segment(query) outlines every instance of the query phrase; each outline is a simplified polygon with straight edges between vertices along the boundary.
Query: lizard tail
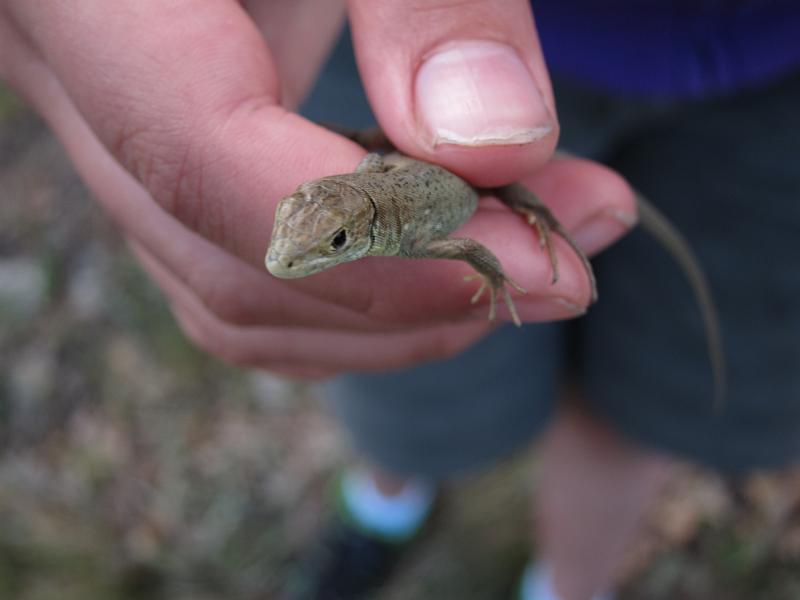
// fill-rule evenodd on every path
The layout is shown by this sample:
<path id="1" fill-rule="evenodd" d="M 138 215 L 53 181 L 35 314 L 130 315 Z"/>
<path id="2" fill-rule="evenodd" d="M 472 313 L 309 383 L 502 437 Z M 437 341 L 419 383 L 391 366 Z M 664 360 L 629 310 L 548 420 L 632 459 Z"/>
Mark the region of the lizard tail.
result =
<path id="1" fill-rule="evenodd" d="M 702 315 L 708 348 L 708 353 L 712 368 L 714 381 L 714 410 L 718 413 L 722 410 L 727 394 L 727 369 L 722 346 L 721 330 L 718 315 L 706 276 L 696 259 L 687 240 L 671 223 L 668 218 L 664 215 L 646 199 L 637 193 L 637 201 L 641 227 L 669 250 L 686 275 L 693 290 Z"/>

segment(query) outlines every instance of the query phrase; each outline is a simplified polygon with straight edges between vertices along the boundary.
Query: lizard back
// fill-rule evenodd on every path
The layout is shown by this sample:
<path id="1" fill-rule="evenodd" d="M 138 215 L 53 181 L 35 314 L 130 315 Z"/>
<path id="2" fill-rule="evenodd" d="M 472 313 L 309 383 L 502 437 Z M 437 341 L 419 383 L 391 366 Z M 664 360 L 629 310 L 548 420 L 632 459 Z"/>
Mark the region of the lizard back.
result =
<path id="1" fill-rule="evenodd" d="M 395 153 L 384 156 L 386 170 L 382 173 L 354 173 L 344 176 L 350 185 L 358 188 L 368 195 L 376 208 L 372 231 L 373 240 L 369 255 L 388 255 L 411 256 L 430 241 L 444 238 L 462 225 L 476 210 L 479 196 L 476 190 L 461 178 L 435 165 L 415 160 Z"/>

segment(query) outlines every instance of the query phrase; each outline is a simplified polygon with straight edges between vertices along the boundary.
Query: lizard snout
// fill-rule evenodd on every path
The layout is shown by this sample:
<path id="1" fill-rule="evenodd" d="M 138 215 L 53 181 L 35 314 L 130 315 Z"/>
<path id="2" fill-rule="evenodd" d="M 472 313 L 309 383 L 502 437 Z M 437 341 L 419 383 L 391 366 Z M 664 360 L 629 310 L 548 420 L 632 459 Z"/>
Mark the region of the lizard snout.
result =
<path id="1" fill-rule="evenodd" d="M 277 255 L 272 253 L 268 253 L 265 263 L 268 270 L 274 276 L 282 278 L 293 278 L 302 276 L 304 273 L 299 273 L 295 268 L 295 261 L 291 256 L 283 255 Z"/>

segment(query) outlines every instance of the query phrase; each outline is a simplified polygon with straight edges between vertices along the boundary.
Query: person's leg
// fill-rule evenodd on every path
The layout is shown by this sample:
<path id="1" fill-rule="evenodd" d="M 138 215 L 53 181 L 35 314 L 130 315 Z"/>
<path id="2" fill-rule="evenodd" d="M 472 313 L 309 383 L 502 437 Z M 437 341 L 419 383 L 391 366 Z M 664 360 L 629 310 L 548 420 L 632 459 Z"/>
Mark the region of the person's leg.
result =
<path id="1" fill-rule="evenodd" d="M 526 600 L 579 600 L 600 599 L 614 587 L 615 575 L 627 549 L 635 539 L 643 515 L 671 476 L 675 463 L 668 457 L 630 442 L 576 403 L 568 402 L 559 412 L 541 443 L 541 471 L 538 475 L 533 500 L 536 523 L 534 545 L 537 553 L 522 582 L 522 597 Z M 619 139 L 629 139 L 640 125 L 661 114 L 666 107 L 621 98 L 575 86 L 556 78 L 554 82 L 562 130 L 561 144 L 568 150 L 603 162 L 616 152 Z M 598 270 L 601 305 L 608 303 L 606 282 L 608 271 Z M 578 360 L 594 360 L 594 356 L 577 349 Z M 616 343 L 613 337 L 604 336 L 606 343 Z M 590 320 L 597 309 L 595 305 L 589 313 Z M 583 337 L 576 336 L 579 346 Z M 586 335 L 581 326 L 577 332 Z"/>
<path id="2" fill-rule="evenodd" d="M 552 414 L 561 358 L 559 326 L 528 326 L 521 328 L 503 327 L 454 359 L 426 364 L 410 371 L 343 377 L 327 385 L 328 408 L 344 427 L 358 458 L 346 466 L 336 493 L 337 504 L 304 561 L 299 566 L 292 598 L 307 600 L 359 598 L 384 583 L 408 546 L 423 529 L 433 505 L 439 483 L 488 466 L 527 444 L 543 427 Z"/>
<path id="3" fill-rule="evenodd" d="M 613 588 L 615 573 L 629 545 L 636 535 L 643 514 L 670 477 L 675 462 L 663 455 L 635 446 L 586 413 L 573 407 L 563 409 L 542 443 L 542 471 L 537 481 L 535 501 L 539 575 L 548 578 L 558 600 L 590 600 Z"/>
<path id="4" fill-rule="evenodd" d="M 552 426 L 543 439 L 541 449 L 541 467 L 533 497 L 536 522 L 534 545 L 537 549 L 537 582 L 531 586 L 532 595 L 523 600 L 586 600 L 605 598 L 603 594 L 614 587 L 615 574 L 630 544 L 634 541 L 644 514 L 672 474 L 677 463 L 671 458 L 633 444 L 587 413 L 572 405 L 559 412 Z M 360 475 L 368 479 L 371 492 L 365 496 L 384 505 L 387 524 L 397 520 L 391 515 L 410 515 L 407 520 L 417 527 L 426 518 L 428 505 L 421 510 L 411 502 L 411 509 L 405 498 L 414 496 L 419 484 L 416 479 L 395 475 L 373 465 L 359 468 Z"/>
<path id="5" fill-rule="evenodd" d="M 586 410 L 630 439 L 731 473 L 785 464 L 800 457 L 800 375 L 796 369 L 800 355 L 800 280 L 795 277 L 798 258 L 796 233 L 800 219 L 800 206 L 796 201 L 800 179 L 795 160 L 800 148 L 799 127 L 800 73 L 763 89 L 653 113 L 623 135 L 608 161 L 668 215 L 690 242 L 711 281 L 720 316 L 728 370 L 728 393 L 721 411 L 713 411 L 713 382 L 699 310 L 684 275 L 664 250 L 641 232 L 635 232 L 595 260 L 601 299 L 581 322 L 580 354 Z M 591 419 L 574 413 L 562 417 L 545 444 L 545 473 L 540 485 L 543 558 L 562 600 L 584 600 L 606 589 L 645 509 L 669 474 L 668 461 L 620 438 Z M 569 112 L 559 111 L 566 132 L 570 129 Z"/>
<path id="6" fill-rule="evenodd" d="M 491 464 L 529 442 L 552 415 L 560 357 L 558 327 L 538 326 L 523 329 L 503 328 L 454 359 L 427 364 L 408 372 L 350 376 L 328 384 L 328 406 L 347 431 L 359 458 L 346 468 L 341 487 L 343 506 L 358 523 L 375 529 L 392 528 L 395 520 L 407 522 L 409 532 L 416 530 L 430 507 L 414 498 L 431 497 L 431 491 L 438 483 Z M 539 369 L 528 369 L 526 363 L 534 357 Z"/>

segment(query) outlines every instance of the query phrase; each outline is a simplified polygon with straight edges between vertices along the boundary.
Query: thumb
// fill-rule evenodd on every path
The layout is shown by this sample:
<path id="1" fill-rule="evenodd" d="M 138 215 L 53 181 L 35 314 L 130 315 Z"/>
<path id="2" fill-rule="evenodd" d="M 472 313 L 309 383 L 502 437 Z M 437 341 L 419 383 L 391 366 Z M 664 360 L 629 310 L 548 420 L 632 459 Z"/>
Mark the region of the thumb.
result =
<path id="1" fill-rule="evenodd" d="M 484 188 L 520 179 L 546 162 L 556 146 L 558 130 L 552 93 L 528 1 L 510 0 L 396 2 L 392 0 L 350 0 L 350 17 L 359 68 L 370 102 L 383 129 L 403 152 L 444 166 Z"/>

